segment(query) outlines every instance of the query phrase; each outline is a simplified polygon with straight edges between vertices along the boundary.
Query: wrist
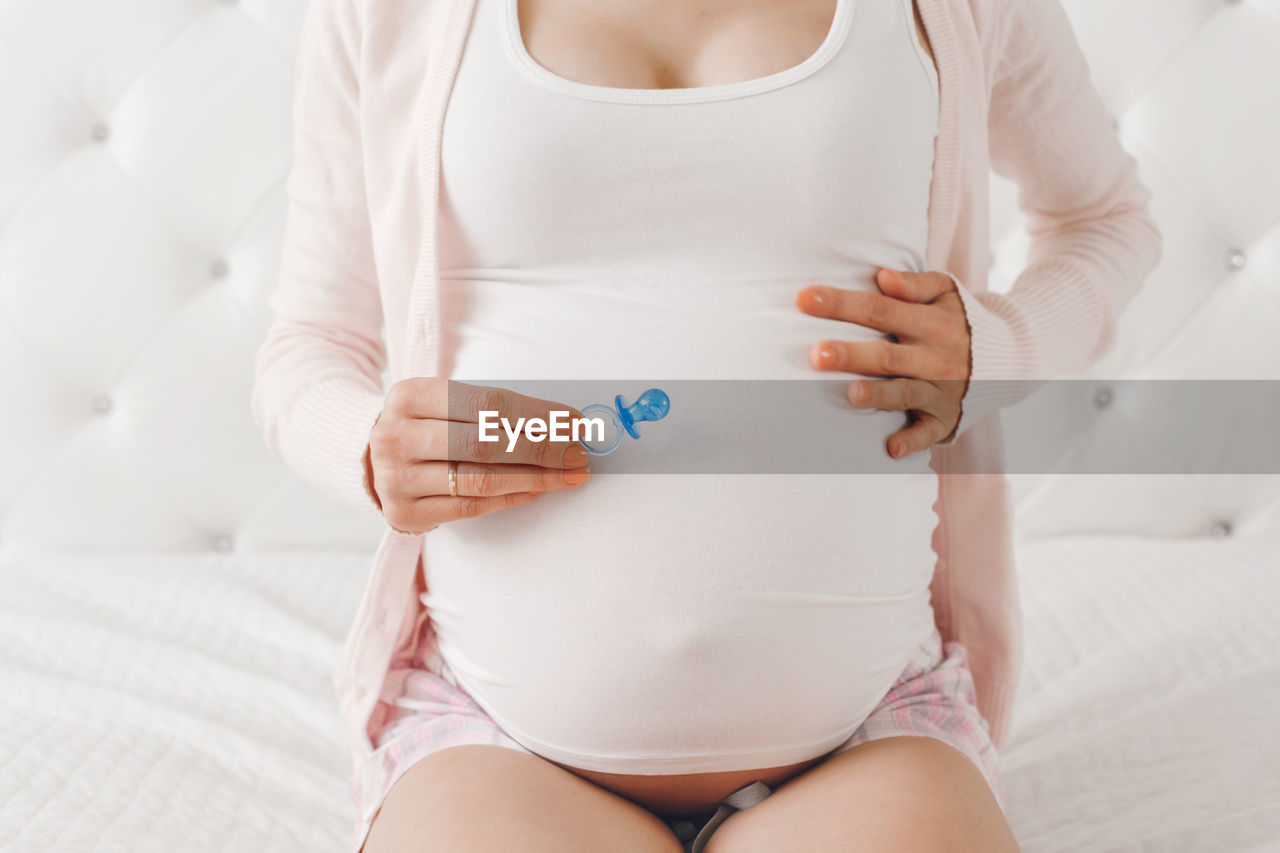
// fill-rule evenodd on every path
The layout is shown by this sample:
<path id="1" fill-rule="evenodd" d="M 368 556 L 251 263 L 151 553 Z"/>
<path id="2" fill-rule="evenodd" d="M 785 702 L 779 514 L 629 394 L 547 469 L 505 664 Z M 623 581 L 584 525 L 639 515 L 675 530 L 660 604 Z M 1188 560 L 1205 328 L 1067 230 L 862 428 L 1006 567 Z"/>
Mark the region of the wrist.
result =
<path id="1" fill-rule="evenodd" d="M 1000 409 L 1024 398 L 1029 390 L 1022 374 L 1026 360 L 1020 352 L 1014 321 L 997 310 L 999 296 L 995 294 L 976 294 L 968 289 L 952 273 L 947 273 L 954 283 L 963 309 L 969 334 L 969 352 L 968 375 L 961 402 L 961 414 L 954 430 L 941 444 L 949 444 L 970 427 Z"/>
<path id="2" fill-rule="evenodd" d="M 371 446 L 366 444 L 365 452 L 363 456 L 364 475 L 363 484 L 365 490 L 374 503 L 380 513 L 383 511 L 382 505 L 374 484 L 374 475 L 371 462 Z"/>

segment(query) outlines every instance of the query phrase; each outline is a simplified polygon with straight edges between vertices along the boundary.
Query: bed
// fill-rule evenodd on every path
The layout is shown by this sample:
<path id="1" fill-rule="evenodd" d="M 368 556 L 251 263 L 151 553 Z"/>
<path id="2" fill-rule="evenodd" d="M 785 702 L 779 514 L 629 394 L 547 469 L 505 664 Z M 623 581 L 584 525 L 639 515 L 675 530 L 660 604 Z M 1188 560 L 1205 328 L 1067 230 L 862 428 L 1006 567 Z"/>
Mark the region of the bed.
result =
<path id="1" fill-rule="evenodd" d="M 346 787 L 347 760 L 328 674 L 359 593 L 369 555 L 359 551 L 329 549 L 240 555 L 151 553 L 43 557 L 5 563 L 0 577 L 0 851 L 185 851 L 343 851 L 355 812 Z M 1230 537 L 1174 542 L 1094 535 L 1020 547 L 1027 634 L 1024 679 L 1014 736 L 1003 757 L 1009 816 L 1024 851 L 1280 851 L 1280 755 L 1280 543 Z"/>

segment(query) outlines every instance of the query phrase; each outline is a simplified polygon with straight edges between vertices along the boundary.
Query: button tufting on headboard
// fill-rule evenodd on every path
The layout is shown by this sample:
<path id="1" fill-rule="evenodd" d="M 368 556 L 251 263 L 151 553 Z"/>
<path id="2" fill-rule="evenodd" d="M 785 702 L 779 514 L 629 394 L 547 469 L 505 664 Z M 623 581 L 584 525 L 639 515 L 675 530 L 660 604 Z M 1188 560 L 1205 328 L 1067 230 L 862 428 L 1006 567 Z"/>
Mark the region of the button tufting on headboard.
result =
<path id="1" fill-rule="evenodd" d="M 0 96 L 7 127 L 0 137 L 0 390 L 7 400 L 0 464 L 0 558 L 51 548 L 238 550 L 309 545 L 375 547 L 382 526 L 323 499 L 267 452 L 249 409 L 254 354 L 271 320 L 266 298 L 275 286 L 290 153 L 294 49 L 307 0 L 189 2 L 10 0 L 0 5 Z M 1272 0 L 1064 0 L 1122 142 L 1137 158 L 1165 238 L 1163 262 L 1124 316 L 1116 346 L 1087 377 L 1098 384 L 1081 405 L 1105 409 L 1104 420 L 1124 423 L 1138 444 L 1158 426 L 1113 381 L 1126 379 L 1280 377 L 1280 122 L 1275 93 L 1280 90 L 1280 4 Z M 1275 535 L 1280 526 L 1280 477 L 1070 477 L 1030 474 L 1013 477 L 1019 537 L 1040 537 L 1095 531 L 1164 536 Z M 992 177 L 992 287 L 1006 290 L 1027 259 L 1015 187 Z"/>

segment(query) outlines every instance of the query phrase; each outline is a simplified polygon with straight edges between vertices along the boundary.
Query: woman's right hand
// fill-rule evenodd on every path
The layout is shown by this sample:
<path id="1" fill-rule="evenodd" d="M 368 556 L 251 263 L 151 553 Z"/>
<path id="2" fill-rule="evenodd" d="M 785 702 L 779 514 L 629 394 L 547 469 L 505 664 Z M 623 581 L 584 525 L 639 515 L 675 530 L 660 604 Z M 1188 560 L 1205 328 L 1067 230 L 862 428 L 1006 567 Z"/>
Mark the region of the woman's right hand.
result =
<path id="1" fill-rule="evenodd" d="M 583 416 L 572 407 L 530 397 L 501 388 L 465 384 L 435 377 L 399 380 L 391 386 L 371 432 L 366 457 L 368 477 L 385 519 L 396 531 L 413 534 L 425 532 L 445 522 L 474 517 L 525 504 L 544 492 L 574 488 L 588 480 L 588 453 L 578 442 L 528 440 L 522 432 L 509 453 L 507 434 L 499 428 L 500 441 L 479 441 L 479 411 L 495 411 L 515 424 L 517 417 L 549 419 L 551 410 L 568 411 L 572 420 Z M 457 497 L 449 495 L 449 463 L 456 463 Z"/>

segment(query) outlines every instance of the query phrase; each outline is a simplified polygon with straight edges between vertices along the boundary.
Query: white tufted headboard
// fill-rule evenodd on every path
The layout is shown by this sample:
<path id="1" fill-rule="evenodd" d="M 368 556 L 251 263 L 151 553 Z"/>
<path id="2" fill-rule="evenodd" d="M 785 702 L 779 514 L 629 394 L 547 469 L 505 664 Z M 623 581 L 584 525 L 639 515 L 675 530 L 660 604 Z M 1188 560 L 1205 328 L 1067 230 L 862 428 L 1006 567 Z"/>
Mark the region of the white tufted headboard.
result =
<path id="1" fill-rule="evenodd" d="M 5 401 L 0 449 L 0 559 L 45 550 L 242 550 L 324 545 L 374 548 L 381 526 L 317 495 L 267 451 L 249 410 L 254 354 L 270 322 L 264 299 L 275 285 L 289 163 L 293 49 L 307 0 L 0 0 L 0 346 L 0 398 Z M 1092 374 L 1102 384 L 1114 378 L 1280 378 L 1280 0 L 1065 0 L 1125 145 L 1139 158 L 1165 240 L 1164 260 L 1124 319 L 1117 349 Z M 1280 537 L 1280 477 L 1102 477 L 1014 476 L 1019 537 L 1044 537 L 1096 530 L 1172 537 L 1235 533 Z M 993 178 L 994 287 L 1004 289 L 1019 270 L 1025 248 L 1013 187 Z M 1096 396 L 1139 435 L 1149 424 L 1120 397 Z"/>

